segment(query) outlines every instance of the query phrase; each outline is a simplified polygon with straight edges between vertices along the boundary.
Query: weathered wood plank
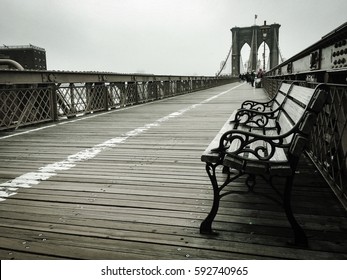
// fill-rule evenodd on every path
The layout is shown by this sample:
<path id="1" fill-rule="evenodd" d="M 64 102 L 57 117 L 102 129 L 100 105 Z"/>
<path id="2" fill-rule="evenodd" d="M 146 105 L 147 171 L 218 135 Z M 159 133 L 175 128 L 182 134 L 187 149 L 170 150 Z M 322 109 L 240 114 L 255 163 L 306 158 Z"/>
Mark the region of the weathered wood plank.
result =
<path id="1" fill-rule="evenodd" d="M 246 84 L 206 103 L 201 102 L 234 86 L 235 84 L 178 97 L 78 121 L 6 139 L 0 139 L 0 184 L 28 172 L 36 172 L 43 166 L 65 160 L 71 155 L 152 123 L 158 123 L 157 120 L 195 104 L 200 105 L 128 139 L 115 147 L 104 150 L 90 160 L 77 162 L 71 169 L 58 171 L 55 175 L 28 188 L 19 188 L 14 195 L 0 202 L 0 255 L 1 259 L 204 259 L 346 259 L 346 214 L 322 179 L 316 173 L 312 176 L 312 166 L 303 163 L 297 178 L 293 196 L 295 211 L 310 236 L 310 248 L 306 250 L 291 248 L 285 245 L 292 234 L 280 207 L 260 196 L 236 195 L 224 198 L 214 226 L 220 233 L 218 237 L 208 238 L 199 234 L 199 224 L 209 210 L 211 203 L 210 183 L 204 169 L 204 163 L 200 161 L 201 154 L 233 111 L 246 99 L 266 99 L 262 89 L 253 89 Z M 266 194 L 272 193 L 270 187 L 260 181 L 260 190 Z M 244 182 L 238 179 L 232 187 L 239 191 L 244 189 Z"/>

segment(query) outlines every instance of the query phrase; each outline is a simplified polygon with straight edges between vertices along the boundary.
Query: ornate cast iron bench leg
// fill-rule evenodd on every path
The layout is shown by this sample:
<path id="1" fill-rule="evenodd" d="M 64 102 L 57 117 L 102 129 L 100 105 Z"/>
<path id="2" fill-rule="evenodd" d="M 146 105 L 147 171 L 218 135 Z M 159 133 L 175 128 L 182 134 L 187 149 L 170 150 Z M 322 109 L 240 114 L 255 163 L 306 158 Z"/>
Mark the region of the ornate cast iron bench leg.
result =
<path id="1" fill-rule="evenodd" d="M 210 179 L 213 189 L 213 202 L 212 207 L 208 215 L 202 223 L 201 222 L 200 229 L 200 233 L 203 234 L 215 235 L 218 233 L 213 232 L 212 227 L 212 223 L 218 211 L 219 206 L 220 198 L 218 183 L 216 178 L 216 174 L 215 170 L 217 165 L 214 165 L 210 163 L 206 163 L 206 171 Z"/>
<path id="2" fill-rule="evenodd" d="M 284 209 L 288 220 L 293 230 L 294 234 L 294 244 L 295 246 L 304 247 L 308 247 L 308 243 L 306 235 L 304 231 L 295 218 L 292 211 L 291 202 L 291 197 L 292 187 L 294 179 L 294 175 L 293 175 L 286 178 L 286 183 L 284 193 Z"/>

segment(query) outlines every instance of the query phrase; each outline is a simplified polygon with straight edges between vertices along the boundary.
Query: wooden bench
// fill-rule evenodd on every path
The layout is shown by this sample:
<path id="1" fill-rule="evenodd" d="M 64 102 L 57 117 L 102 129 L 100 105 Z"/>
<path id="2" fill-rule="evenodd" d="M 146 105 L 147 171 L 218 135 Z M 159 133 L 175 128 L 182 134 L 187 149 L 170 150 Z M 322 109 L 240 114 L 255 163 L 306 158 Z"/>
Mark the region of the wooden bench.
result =
<path id="1" fill-rule="evenodd" d="M 322 84 L 313 89 L 300 86 L 295 84 L 282 86 L 274 99 L 271 106 L 258 106 L 256 102 L 248 102 L 253 109 L 240 109 L 233 113 L 201 156 L 201 160 L 206 163 L 206 171 L 210 179 L 213 189 L 213 204 L 210 212 L 200 226 L 200 233 L 205 234 L 213 234 L 212 223 L 218 211 L 221 198 L 229 194 L 236 193 L 232 190 L 226 190 L 226 186 L 241 176 L 245 176 L 245 192 L 255 192 L 256 179 L 259 175 L 270 185 L 280 199 L 279 203 L 283 206 L 285 213 L 294 233 L 294 244 L 300 246 L 307 246 L 307 238 L 303 230 L 294 217 L 291 206 L 291 195 L 293 182 L 299 159 L 307 144 L 311 130 L 316 121 L 317 115 L 322 109 L 327 99 L 327 94 Z M 274 177 L 285 177 L 285 182 L 282 190 L 274 185 Z M 221 179 L 217 167 L 223 167 L 224 174 Z"/>
<path id="2" fill-rule="evenodd" d="M 293 90 L 293 83 L 291 84 L 286 83 L 282 82 L 275 96 L 270 101 L 266 102 L 261 102 L 249 100 L 244 101 L 241 106 L 240 110 L 235 110 L 230 117 L 231 122 L 239 124 L 245 123 L 249 126 L 263 126 L 268 125 L 268 121 L 270 120 L 270 124 L 274 125 L 274 120 L 277 116 L 283 105 L 289 95 L 290 91 Z"/>
<path id="3" fill-rule="evenodd" d="M 270 100 L 266 102 L 261 102 L 252 100 L 248 100 L 244 101 L 241 105 L 241 109 L 255 110 L 259 112 L 266 112 L 273 111 L 280 107 L 283 103 L 287 96 L 293 83 L 290 83 L 282 82 L 277 92 L 274 97 Z M 237 110 L 233 113 L 235 113 L 239 110 Z"/>

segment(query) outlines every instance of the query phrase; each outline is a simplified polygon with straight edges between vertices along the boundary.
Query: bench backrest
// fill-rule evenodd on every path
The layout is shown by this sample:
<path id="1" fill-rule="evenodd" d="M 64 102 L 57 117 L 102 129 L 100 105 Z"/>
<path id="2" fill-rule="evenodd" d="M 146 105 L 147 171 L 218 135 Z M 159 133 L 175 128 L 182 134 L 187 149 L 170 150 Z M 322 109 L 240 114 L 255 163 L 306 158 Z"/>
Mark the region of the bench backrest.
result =
<path id="1" fill-rule="evenodd" d="M 274 99 L 274 101 L 272 105 L 272 109 L 273 111 L 280 107 L 281 105 L 285 100 L 289 92 L 292 85 L 293 84 L 287 84 L 289 83 L 282 82 L 280 88 L 279 88 L 277 93 Z"/>
<path id="2" fill-rule="evenodd" d="M 296 127 L 297 129 L 294 134 L 290 134 L 285 140 L 287 143 L 292 142 L 291 147 L 291 153 L 301 153 L 304 145 L 307 141 L 308 136 L 316 121 L 317 115 L 322 109 L 325 103 L 327 97 L 326 92 L 318 88 L 308 88 L 297 85 L 293 85 L 286 99 L 283 104 L 279 114 L 277 118 L 278 126 L 280 129 L 280 134 L 284 134 Z"/>
<path id="3" fill-rule="evenodd" d="M 277 121 L 281 130 L 281 134 L 282 134 L 292 129 L 295 124 L 298 123 L 307 108 L 308 104 L 314 93 L 315 89 L 307 88 L 302 87 L 297 85 L 293 85 L 288 97 L 287 97 L 282 106 L 280 113 L 278 114 Z"/>

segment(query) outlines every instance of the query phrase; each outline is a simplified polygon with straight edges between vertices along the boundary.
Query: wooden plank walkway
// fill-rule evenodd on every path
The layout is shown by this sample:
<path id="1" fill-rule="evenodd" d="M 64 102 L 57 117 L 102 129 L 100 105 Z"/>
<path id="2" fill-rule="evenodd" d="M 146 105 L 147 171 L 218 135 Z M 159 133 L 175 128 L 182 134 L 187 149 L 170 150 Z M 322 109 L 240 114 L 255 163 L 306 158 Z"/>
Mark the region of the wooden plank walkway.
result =
<path id="1" fill-rule="evenodd" d="M 0 259 L 7 259 L 337 259 L 347 259 L 347 218 L 346 213 L 327 185 L 309 162 L 304 160 L 296 180 L 294 195 L 294 211 L 308 234 L 310 245 L 308 249 L 291 248 L 286 242 L 293 236 L 282 209 L 262 197 L 251 195 L 237 195 L 225 197 L 213 227 L 221 233 L 213 238 L 199 235 L 199 225 L 208 213 L 212 201 L 211 186 L 199 157 L 233 110 L 245 99 L 267 100 L 266 96 L 262 89 L 255 89 L 246 84 L 235 83 L 224 86 L 151 103 L 47 126 L 35 131 L 21 130 L 28 133 L 13 135 L 20 131 L 0 135 L 0 191 L 4 198 L 0 203 Z M 260 182 L 259 187 L 268 192 L 268 187 Z M 236 188 L 242 188 L 242 180 L 234 184 Z"/>

